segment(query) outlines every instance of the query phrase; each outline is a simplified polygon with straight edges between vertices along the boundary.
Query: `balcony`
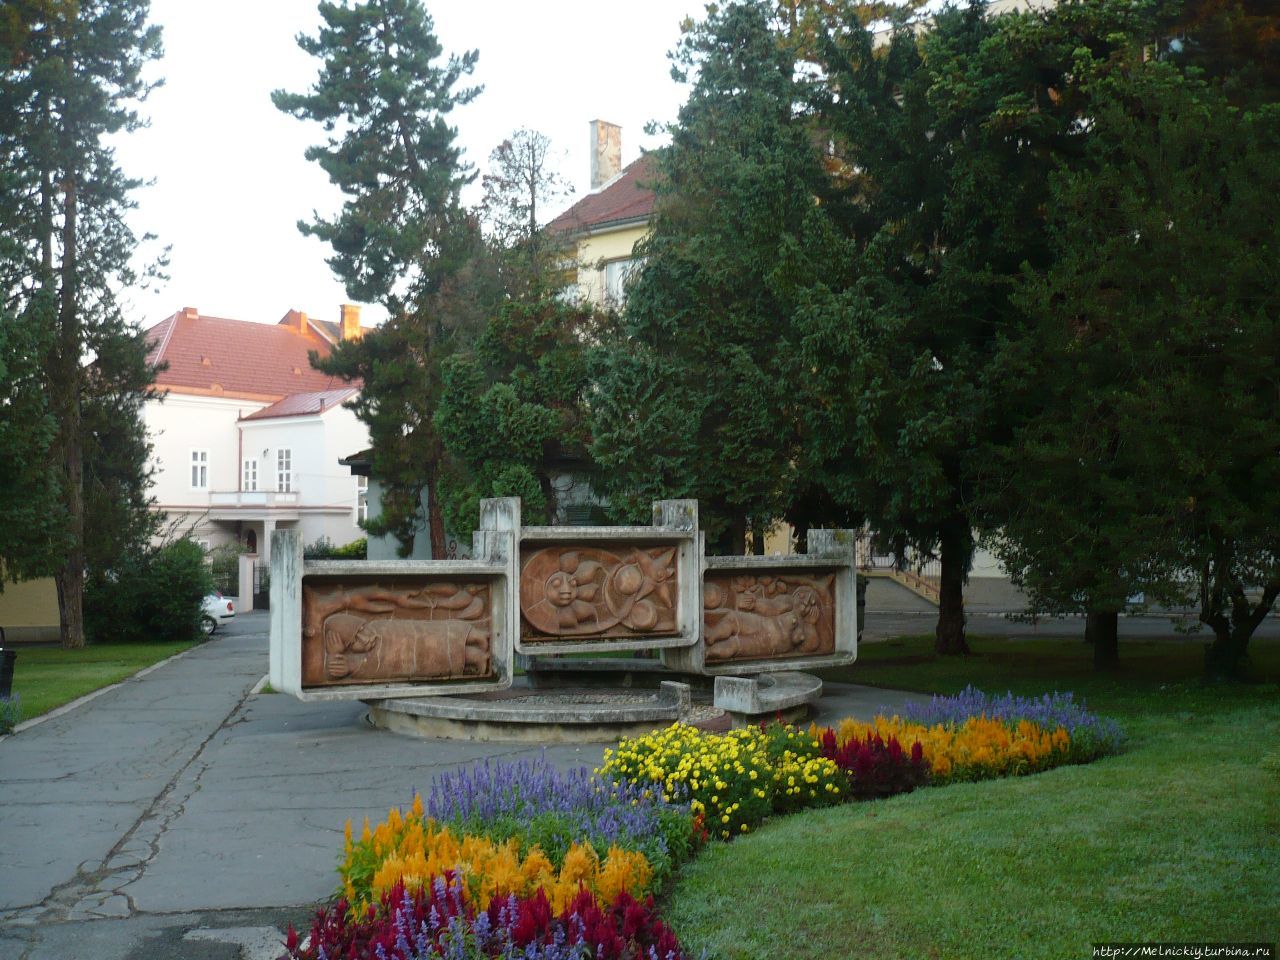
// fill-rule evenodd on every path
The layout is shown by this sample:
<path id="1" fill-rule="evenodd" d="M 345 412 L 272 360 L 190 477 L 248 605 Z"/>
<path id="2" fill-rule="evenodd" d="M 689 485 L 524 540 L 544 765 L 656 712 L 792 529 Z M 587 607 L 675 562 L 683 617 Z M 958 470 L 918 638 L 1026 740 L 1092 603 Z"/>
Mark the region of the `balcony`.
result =
<path id="1" fill-rule="evenodd" d="M 266 519 L 289 520 L 298 519 L 299 491 L 281 492 L 260 490 L 256 491 L 210 491 L 210 519 Z"/>

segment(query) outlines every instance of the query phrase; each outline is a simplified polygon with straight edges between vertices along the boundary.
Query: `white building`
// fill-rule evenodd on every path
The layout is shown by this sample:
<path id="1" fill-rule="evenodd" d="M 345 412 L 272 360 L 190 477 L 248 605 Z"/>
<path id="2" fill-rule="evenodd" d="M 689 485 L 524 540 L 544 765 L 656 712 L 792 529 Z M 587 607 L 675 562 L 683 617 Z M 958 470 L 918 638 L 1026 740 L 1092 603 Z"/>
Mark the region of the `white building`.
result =
<path id="1" fill-rule="evenodd" d="M 324 537 L 340 546 L 363 536 L 364 482 L 338 463 L 339 457 L 368 445 L 368 429 L 343 404 L 356 395 L 359 387 L 313 369 L 308 353 L 328 354 L 335 343 L 362 335 L 358 307 L 343 305 L 340 323 L 320 322 L 292 309 L 275 325 L 203 316 L 194 308 L 187 307 L 149 329 L 150 362 L 167 365 L 156 377 L 161 397 L 144 404 L 144 417 L 153 448 L 155 508 L 208 548 L 239 541 L 251 552 L 269 555 L 271 533 L 279 527 L 298 528 L 307 544 Z"/>

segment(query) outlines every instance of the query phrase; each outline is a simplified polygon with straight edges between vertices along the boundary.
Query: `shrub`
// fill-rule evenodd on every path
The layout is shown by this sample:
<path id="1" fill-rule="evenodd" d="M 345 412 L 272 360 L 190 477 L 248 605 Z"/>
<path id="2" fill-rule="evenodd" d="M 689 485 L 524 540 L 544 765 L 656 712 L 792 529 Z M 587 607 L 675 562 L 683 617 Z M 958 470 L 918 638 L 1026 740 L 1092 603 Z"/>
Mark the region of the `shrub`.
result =
<path id="1" fill-rule="evenodd" d="M 658 918 L 651 898 L 642 903 L 623 891 L 603 906 L 588 892 L 582 891 L 560 911 L 554 911 L 543 890 L 527 897 L 511 896 L 494 899 L 486 909 L 478 910 L 466 897 L 463 883 L 450 872 L 415 890 L 396 885 L 363 914 L 352 914 L 344 900 L 317 913 L 304 948 L 292 926 L 286 939 L 287 956 L 296 960 L 347 957 L 378 957 L 387 960 L 427 960 L 431 958 L 522 960 L 687 960 L 677 940 Z"/>
<path id="2" fill-rule="evenodd" d="M 93 642 L 160 642 L 187 641 L 199 636 L 203 597 L 212 591 L 212 579 L 201 548 L 190 539 L 182 539 L 126 556 L 112 569 L 91 577 L 86 585 L 85 608 L 86 633 Z"/>
<path id="3" fill-rule="evenodd" d="M 311 560 L 338 559 L 367 559 L 367 538 L 361 538 L 341 546 L 335 546 L 326 536 L 322 536 L 314 542 L 304 547 L 304 558 Z"/>
<path id="4" fill-rule="evenodd" d="M 214 588 L 228 595 L 236 595 L 239 588 L 239 557 L 246 552 L 246 548 L 238 542 L 232 542 L 215 548 L 210 551 L 207 558 L 213 582 Z"/>

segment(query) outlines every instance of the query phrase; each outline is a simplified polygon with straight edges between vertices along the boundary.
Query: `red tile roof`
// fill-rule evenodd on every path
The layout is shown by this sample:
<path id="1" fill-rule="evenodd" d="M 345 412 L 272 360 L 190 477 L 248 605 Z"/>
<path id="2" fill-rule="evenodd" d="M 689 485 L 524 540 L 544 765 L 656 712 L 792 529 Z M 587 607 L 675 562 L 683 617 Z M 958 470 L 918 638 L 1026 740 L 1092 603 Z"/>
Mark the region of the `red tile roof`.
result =
<path id="1" fill-rule="evenodd" d="M 330 352 L 330 344 L 309 327 L 304 333 L 297 325 L 257 323 L 198 315 L 193 308 L 185 308 L 147 330 L 150 345 L 149 362 L 169 365 L 157 377 L 157 387 L 174 393 L 219 396 L 274 402 L 292 394 L 345 389 L 357 386 L 311 368 L 308 356 L 310 350 L 326 357 Z"/>
<path id="2" fill-rule="evenodd" d="M 651 215 L 654 203 L 654 193 L 649 185 L 656 173 L 656 166 L 652 155 L 648 154 L 630 164 L 619 176 L 599 190 L 585 196 L 549 224 L 547 229 L 557 232 L 574 232 L 595 230 L 613 224 L 645 219 Z"/>
<path id="3" fill-rule="evenodd" d="M 355 395 L 359 391 L 351 386 L 340 389 L 294 394 L 239 419 L 250 420 L 309 415 L 315 415 L 338 406 Z"/>

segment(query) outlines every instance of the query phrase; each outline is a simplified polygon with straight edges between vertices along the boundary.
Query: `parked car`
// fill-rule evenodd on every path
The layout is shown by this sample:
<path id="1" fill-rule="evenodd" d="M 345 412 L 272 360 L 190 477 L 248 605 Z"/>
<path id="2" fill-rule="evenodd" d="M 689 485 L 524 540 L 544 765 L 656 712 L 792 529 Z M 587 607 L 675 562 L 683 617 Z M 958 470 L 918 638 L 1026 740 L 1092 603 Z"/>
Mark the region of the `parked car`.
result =
<path id="1" fill-rule="evenodd" d="M 235 609 L 234 600 L 223 596 L 221 592 L 215 592 L 204 597 L 201 624 L 202 631 L 207 636 L 212 635 L 220 624 L 233 620 L 235 616 Z"/>

